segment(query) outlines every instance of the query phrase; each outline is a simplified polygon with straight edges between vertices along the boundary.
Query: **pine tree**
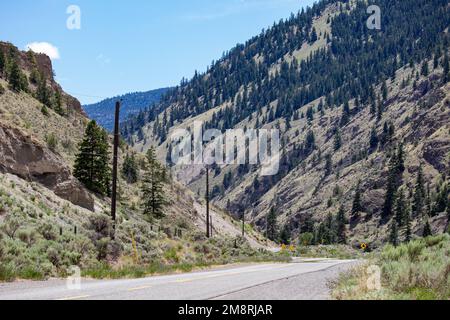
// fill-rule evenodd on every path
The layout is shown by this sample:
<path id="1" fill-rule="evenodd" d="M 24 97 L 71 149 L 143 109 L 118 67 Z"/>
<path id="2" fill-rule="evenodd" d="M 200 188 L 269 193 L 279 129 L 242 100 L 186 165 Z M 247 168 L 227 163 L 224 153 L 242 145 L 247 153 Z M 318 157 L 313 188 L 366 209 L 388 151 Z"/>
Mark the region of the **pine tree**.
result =
<path id="1" fill-rule="evenodd" d="M 47 86 L 47 81 L 45 75 L 41 72 L 40 75 L 37 89 L 36 94 L 36 98 L 44 105 L 48 107 L 52 106 L 51 105 L 50 98 L 50 93 Z"/>
<path id="2" fill-rule="evenodd" d="M 309 107 L 307 110 L 307 114 L 306 112 L 308 123 L 311 123 L 314 119 L 314 111 L 313 107 Z"/>
<path id="3" fill-rule="evenodd" d="M 310 41 L 312 43 L 316 42 L 318 39 L 317 32 L 315 28 L 313 27 L 311 32 Z"/>
<path id="4" fill-rule="evenodd" d="M 439 187 L 438 192 L 435 201 L 435 202 L 432 208 L 432 215 L 435 215 L 446 211 L 447 208 L 450 203 L 449 199 L 450 191 L 450 187 L 449 183 L 444 183 Z"/>
<path id="5" fill-rule="evenodd" d="M 377 149 L 379 143 L 379 139 L 377 133 L 377 131 L 375 127 L 373 127 L 371 133 L 369 144 L 370 146 L 370 150 L 372 151 Z"/>
<path id="6" fill-rule="evenodd" d="M 337 242 L 340 244 L 346 244 L 347 241 L 346 236 L 346 226 L 345 211 L 344 206 L 341 206 L 338 213 L 336 221 L 336 230 Z"/>
<path id="7" fill-rule="evenodd" d="M 382 85 L 382 89 L 381 87 L 383 101 L 386 101 L 388 97 L 388 89 L 386 81 L 384 81 Z"/>
<path id="8" fill-rule="evenodd" d="M 3 76 L 5 72 L 6 66 L 6 60 L 5 56 L 3 52 L 4 51 L 0 49 L 0 77 L 4 77 Z"/>
<path id="9" fill-rule="evenodd" d="M 397 200 L 396 198 L 396 203 L 395 214 L 396 214 L 395 218 L 397 223 L 399 227 L 401 227 L 405 224 L 407 212 L 405 196 L 403 189 L 401 189 L 398 193 Z"/>
<path id="10" fill-rule="evenodd" d="M 350 120 L 350 114 L 351 116 L 350 107 L 348 102 L 347 100 L 344 104 L 343 111 L 340 123 L 341 127 L 344 127 Z"/>
<path id="11" fill-rule="evenodd" d="M 316 147 L 315 139 L 315 135 L 313 131 L 311 129 L 307 134 L 305 143 L 304 148 L 305 155 L 306 154 L 310 154 Z"/>
<path id="12" fill-rule="evenodd" d="M 157 161 L 156 156 L 155 148 L 153 146 L 147 151 L 145 172 L 143 176 L 141 189 L 143 202 L 142 203 L 144 214 L 156 219 L 160 219 L 165 216 L 164 211 L 166 204 L 166 200 L 163 191 L 163 186 L 165 171 L 161 164 Z"/>
<path id="13" fill-rule="evenodd" d="M 430 74 L 429 73 L 428 61 L 424 61 L 421 68 L 421 75 L 422 75 L 426 77 Z"/>
<path id="14" fill-rule="evenodd" d="M 404 157 L 403 146 L 400 144 L 397 149 L 397 153 L 392 156 L 389 165 L 389 169 L 387 185 L 386 190 L 385 200 L 383 208 L 382 215 L 383 219 L 390 217 L 393 213 L 393 209 L 395 202 L 397 194 L 398 189 L 401 184 L 403 173 L 405 169 L 404 162 Z"/>
<path id="15" fill-rule="evenodd" d="M 138 180 L 138 167 L 134 154 L 131 155 L 127 154 L 124 160 L 124 162 L 122 168 L 122 174 L 125 179 L 129 184 L 133 184 L 137 182 Z"/>
<path id="16" fill-rule="evenodd" d="M 110 182 L 109 149 L 107 133 L 95 123 L 94 119 L 87 126 L 83 139 L 79 145 L 78 154 L 75 161 L 74 176 L 80 180 L 89 190 L 106 196 L 110 190 Z"/>
<path id="17" fill-rule="evenodd" d="M 22 76 L 17 62 L 16 59 L 12 59 L 10 67 L 9 78 L 8 76 L 9 84 L 11 89 L 17 92 L 19 92 L 23 89 L 22 86 Z"/>
<path id="18" fill-rule="evenodd" d="M 398 227 L 396 221 L 392 221 L 391 225 L 391 229 L 389 238 L 389 242 L 394 246 L 398 246 L 399 245 L 398 232 Z"/>
<path id="19" fill-rule="evenodd" d="M 339 129 L 339 127 L 336 131 L 334 138 L 334 150 L 337 151 L 342 147 L 342 140 L 341 133 Z"/>
<path id="20" fill-rule="evenodd" d="M 314 223 L 312 219 L 311 215 L 306 215 L 300 229 L 301 229 L 301 233 L 312 233 L 314 230 Z"/>
<path id="21" fill-rule="evenodd" d="M 329 176 L 332 173 L 333 169 L 333 163 L 331 154 L 327 154 L 326 157 L 325 172 L 325 176 Z"/>
<path id="22" fill-rule="evenodd" d="M 411 215 L 408 211 L 406 214 L 406 219 L 405 223 L 406 227 L 405 236 L 405 240 L 406 242 L 410 242 L 412 238 L 412 228 Z"/>
<path id="23" fill-rule="evenodd" d="M 273 241 L 277 241 L 277 232 L 278 234 L 277 227 L 277 217 L 274 206 L 272 207 L 267 216 L 266 221 L 267 224 L 266 229 L 266 234 L 267 238 Z"/>
<path id="24" fill-rule="evenodd" d="M 361 195 L 360 184 L 359 182 L 356 188 L 355 194 L 352 207 L 352 216 L 351 220 L 354 221 L 356 221 L 359 217 L 361 212 L 363 212 L 363 210 L 361 202 Z"/>
<path id="25" fill-rule="evenodd" d="M 428 220 L 427 221 L 424 227 L 423 233 L 423 237 L 425 238 L 433 235 L 432 233 L 431 226 Z"/>
<path id="26" fill-rule="evenodd" d="M 450 74 L 450 65 L 449 58 L 447 53 L 446 51 L 444 58 L 442 62 L 443 72 L 443 76 L 442 81 L 444 84 L 448 82 L 449 82 Z"/>
<path id="27" fill-rule="evenodd" d="M 55 112 L 62 116 L 64 116 L 64 111 L 62 107 L 62 96 L 60 91 L 58 90 L 56 90 L 54 96 L 54 106 Z"/>
<path id="28" fill-rule="evenodd" d="M 282 244 L 289 245 L 291 242 L 291 230 L 289 224 L 285 224 L 283 228 L 281 233 L 280 234 L 280 240 Z"/>
<path id="29" fill-rule="evenodd" d="M 423 175 L 423 170 L 422 166 L 420 166 L 418 172 L 413 201 L 413 212 L 415 216 L 420 216 L 423 212 L 423 208 L 425 200 L 425 196 L 426 194 L 424 184 L 425 186 Z"/>

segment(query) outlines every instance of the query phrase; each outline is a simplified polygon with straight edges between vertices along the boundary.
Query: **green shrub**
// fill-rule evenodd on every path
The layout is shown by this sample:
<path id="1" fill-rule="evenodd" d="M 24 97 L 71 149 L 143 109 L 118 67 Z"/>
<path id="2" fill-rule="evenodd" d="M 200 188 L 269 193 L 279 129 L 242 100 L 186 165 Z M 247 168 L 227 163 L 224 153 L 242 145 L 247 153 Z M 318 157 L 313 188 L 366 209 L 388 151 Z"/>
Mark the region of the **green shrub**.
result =
<path id="1" fill-rule="evenodd" d="M 37 238 L 37 235 L 35 230 L 22 230 L 18 232 L 18 238 L 28 246 L 26 247 L 30 247 L 36 242 Z"/>
<path id="2" fill-rule="evenodd" d="M 0 231 L 1 231 L 5 234 L 12 239 L 14 239 L 18 230 L 19 230 L 21 224 L 19 220 L 17 218 L 10 216 L 9 215 L 1 226 L 0 224 Z"/>
<path id="3" fill-rule="evenodd" d="M 307 246 L 311 245 L 314 239 L 314 234 L 310 233 L 302 233 L 299 238 L 299 245 L 302 246 Z"/>
<path id="4" fill-rule="evenodd" d="M 54 228 L 52 224 L 44 222 L 39 225 L 37 231 L 42 235 L 44 239 L 49 240 L 56 240 L 57 236 L 56 230 Z"/>
<path id="5" fill-rule="evenodd" d="M 168 261 L 174 263 L 178 263 L 180 259 L 179 260 L 177 249 L 174 247 L 169 248 L 171 249 L 166 250 L 164 254 L 164 258 Z"/>
<path id="6" fill-rule="evenodd" d="M 44 105 L 42 105 L 41 109 L 41 113 L 45 116 L 49 116 L 49 113 L 48 108 Z"/>
<path id="7" fill-rule="evenodd" d="M 421 239 L 395 247 L 388 245 L 382 251 L 371 263 L 379 265 L 382 271 L 382 279 L 383 291 L 372 293 L 365 291 L 359 286 L 354 285 L 365 281 L 358 281 L 357 277 L 362 272 L 355 272 L 346 278 L 341 278 L 334 295 L 344 299 L 348 297 L 356 297 L 361 299 L 370 298 L 372 294 L 377 294 L 379 299 L 403 299 L 422 300 L 437 299 L 448 300 L 450 297 L 450 261 L 449 257 L 450 249 L 450 236 L 446 234 L 442 235 Z M 346 292 L 341 289 L 346 287 Z"/>
<path id="8" fill-rule="evenodd" d="M 46 135 L 45 139 L 47 144 L 48 148 L 53 151 L 56 151 L 56 149 L 58 145 L 58 140 L 55 134 L 53 133 L 49 133 L 51 134 Z"/>
<path id="9" fill-rule="evenodd" d="M 110 238 L 112 230 L 111 219 L 108 215 L 102 214 L 96 214 L 89 217 L 89 222 L 85 224 L 86 229 L 90 231 L 90 236 L 92 240 L 96 241 L 105 238 Z"/>

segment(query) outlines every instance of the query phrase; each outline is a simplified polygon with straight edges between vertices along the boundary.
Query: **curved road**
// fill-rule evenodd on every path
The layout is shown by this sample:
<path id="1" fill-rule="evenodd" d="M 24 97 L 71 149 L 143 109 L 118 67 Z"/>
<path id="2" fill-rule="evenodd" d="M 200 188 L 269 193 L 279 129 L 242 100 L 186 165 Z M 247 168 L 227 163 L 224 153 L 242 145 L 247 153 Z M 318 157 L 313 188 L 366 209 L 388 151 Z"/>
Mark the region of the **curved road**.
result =
<path id="1" fill-rule="evenodd" d="M 256 264 L 243 266 L 224 267 L 220 269 L 182 274 L 170 275 L 128 280 L 81 280 L 81 289 L 68 289 L 65 280 L 54 280 L 39 282 L 30 281 L 0 284 L 0 300 L 149 300 L 210 300 L 214 299 L 241 300 L 296 300 L 329 299 L 328 281 L 337 278 L 339 273 L 350 268 L 357 262 L 353 261 L 327 260 L 317 260 L 313 259 L 281 264 L 275 263 Z"/>

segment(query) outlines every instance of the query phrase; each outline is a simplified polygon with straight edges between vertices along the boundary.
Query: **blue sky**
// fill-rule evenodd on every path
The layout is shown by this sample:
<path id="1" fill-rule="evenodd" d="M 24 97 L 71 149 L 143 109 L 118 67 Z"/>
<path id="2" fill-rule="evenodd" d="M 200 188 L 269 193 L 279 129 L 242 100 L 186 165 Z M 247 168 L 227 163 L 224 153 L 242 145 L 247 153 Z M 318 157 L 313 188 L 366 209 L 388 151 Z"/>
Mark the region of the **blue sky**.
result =
<path id="1" fill-rule="evenodd" d="M 182 77 L 190 78 L 195 70 L 204 71 L 211 61 L 220 58 L 223 52 L 230 49 L 237 43 L 242 43 L 280 19 L 289 17 L 291 12 L 296 12 L 304 6 L 313 4 L 313 0 L 132 0 L 128 1 L 110 0 L 19 0 L 2 2 L 0 14 L 0 40 L 11 42 L 23 50 L 29 43 L 49 43 L 59 51 L 52 63 L 58 80 L 66 91 L 79 98 L 82 103 L 90 103 L 119 94 L 136 91 L 144 91 L 178 84 Z M 65 26 L 69 15 L 66 11 L 70 5 L 77 5 L 81 10 L 81 30 L 70 30 Z"/>

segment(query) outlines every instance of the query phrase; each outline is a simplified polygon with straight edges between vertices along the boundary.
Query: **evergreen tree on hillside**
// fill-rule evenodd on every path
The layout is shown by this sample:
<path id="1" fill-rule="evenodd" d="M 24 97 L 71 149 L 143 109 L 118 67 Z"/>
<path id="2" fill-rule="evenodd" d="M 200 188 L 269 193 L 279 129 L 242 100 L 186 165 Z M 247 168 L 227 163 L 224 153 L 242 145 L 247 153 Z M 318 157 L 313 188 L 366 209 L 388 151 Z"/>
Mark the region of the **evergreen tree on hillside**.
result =
<path id="1" fill-rule="evenodd" d="M 308 123 L 311 123 L 314 119 L 314 111 L 313 107 L 309 107 L 307 110 L 306 116 L 307 116 Z"/>
<path id="2" fill-rule="evenodd" d="M 36 93 L 36 98 L 44 105 L 48 107 L 51 107 L 50 94 L 48 87 L 47 86 L 47 81 L 45 75 L 42 73 L 40 73 L 37 90 Z"/>
<path id="3" fill-rule="evenodd" d="M 346 235 L 346 226 L 345 211 L 344 206 L 341 206 L 338 213 L 336 221 L 336 230 L 337 242 L 340 244 L 346 244 L 347 240 Z"/>
<path id="4" fill-rule="evenodd" d="M 4 77 L 3 76 L 5 72 L 6 66 L 6 59 L 4 54 L 2 50 L 0 50 L 0 77 Z"/>
<path id="5" fill-rule="evenodd" d="M 417 216 L 421 215 L 423 212 L 423 208 L 425 203 L 425 199 L 426 195 L 424 179 L 423 174 L 423 169 L 421 165 L 418 170 L 418 174 L 416 182 L 414 194 L 413 199 L 413 213 L 416 217 Z"/>
<path id="6" fill-rule="evenodd" d="M 389 169 L 387 185 L 386 190 L 385 200 L 382 212 L 382 218 L 385 219 L 393 215 L 393 209 L 397 195 L 397 191 L 402 182 L 403 173 L 405 169 L 404 162 L 404 153 L 402 144 L 400 144 L 397 149 L 397 151 L 391 158 L 389 165 Z"/>
<path id="7" fill-rule="evenodd" d="M 127 154 L 124 160 L 124 162 L 122 168 L 122 174 L 127 183 L 132 184 L 136 183 L 138 180 L 138 166 L 134 154 L 131 155 Z"/>
<path id="8" fill-rule="evenodd" d="M 11 59 L 10 64 L 10 69 L 8 78 L 9 84 L 11 89 L 17 92 L 21 92 L 20 91 L 25 89 L 23 83 L 23 78 L 22 73 L 16 60 L 17 59 Z"/>
<path id="9" fill-rule="evenodd" d="M 443 76 L 442 80 L 444 84 L 448 82 L 449 82 L 450 76 L 450 65 L 449 58 L 447 53 L 446 51 L 444 58 L 442 62 L 443 72 Z"/>
<path id="10" fill-rule="evenodd" d="M 60 90 L 56 90 L 54 96 L 53 101 L 54 99 L 54 104 L 53 102 L 55 112 L 62 116 L 66 115 L 64 113 L 63 107 L 62 96 Z"/>
<path id="11" fill-rule="evenodd" d="M 347 101 L 344 103 L 342 115 L 340 123 L 341 127 L 344 127 L 350 120 L 350 114 L 351 116 L 350 107 L 348 101 Z"/>
<path id="12" fill-rule="evenodd" d="M 371 131 L 370 139 L 369 143 L 370 149 L 370 151 L 373 151 L 377 149 L 378 148 L 379 140 L 377 133 L 376 127 L 373 127 Z"/>
<path id="13" fill-rule="evenodd" d="M 423 237 L 425 238 L 433 235 L 432 233 L 431 226 L 428 220 L 427 221 L 424 227 L 423 233 Z"/>
<path id="14" fill-rule="evenodd" d="M 312 130 L 309 130 L 307 134 L 305 143 L 304 148 L 304 153 L 308 155 L 316 148 L 315 134 L 314 133 Z"/>
<path id="15" fill-rule="evenodd" d="M 163 185 L 165 178 L 165 170 L 161 164 L 157 161 L 155 148 L 151 147 L 148 151 L 146 157 L 146 166 L 142 181 L 141 192 L 142 190 L 142 205 L 144 214 L 149 215 L 151 219 L 160 219 L 165 216 L 164 211 L 166 204 L 166 200 L 163 191 Z"/>
<path id="16" fill-rule="evenodd" d="M 389 241 L 393 246 L 397 247 L 399 244 L 398 230 L 398 226 L 396 221 L 392 221 L 390 229 Z"/>
<path id="17" fill-rule="evenodd" d="M 306 215 L 303 222 L 300 227 L 301 233 L 312 233 L 314 230 L 314 223 L 312 219 L 311 215 Z"/>
<path id="18" fill-rule="evenodd" d="M 273 241 L 276 241 L 278 236 L 277 217 L 274 206 L 272 207 L 268 214 L 266 218 L 266 234 L 267 238 Z"/>
<path id="19" fill-rule="evenodd" d="M 396 198 L 395 218 L 397 223 L 399 227 L 401 227 L 405 224 L 407 216 L 407 208 L 406 204 L 405 195 L 403 189 L 400 189 Z"/>
<path id="20" fill-rule="evenodd" d="M 318 37 L 316 29 L 313 26 L 310 37 L 310 42 L 313 43 L 317 41 L 318 39 Z"/>
<path id="21" fill-rule="evenodd" d="M 383 83 L 381 89 L 383 101 L 386 101 L 388 97 L 388 89 L 386 81 L 383 81 Z"/>
<path id="22" fill-rule="evenodd" d="M 103 129 L 97 125 L 95 121 L 91 121 L 87 126 L 83 139 L 79 145 L 78 154 L 75 161 L 74 176 L 90 190 L 103 195 L 107 195 L 110 190 L 110 182 L 109 149 L 107 133 Z"/>
<path id="23" fill-rule="evenodd" d="M 341 133 L 339 128 L 337 128 L 335 133 L 334 140 L 334 150 L 337 151 L 342 147 L 342 138 Z"/>
<path id="24" fill-rule="evenodd" d="M 337 232 L 336 228 L 337 224 L 335 222 L 332 214 L 330 213 L 323 222 L 319 224 L 318 228 L 316 228 L 315 235 L 315 243 L 319 244 L 328 245 L 335 243 L 336 243 L 337 239 Z"/>
<path id="25" fill-rule="evenodd" d="M 361 198 L 360 181 L 356 187 L 356 189 L 355 194 L 352 206 L 352 214 L 351 219 L 352 221 L 356 221 L 359 217 L 361 212 L 363 212 L 363 208 L 361 202 Z"/>
<path id="26" fill-rule="evenodd" d="M 289 245 L 291 242 L 291 230 L 289 224 L 285 224 L 280 234 L 280 240 L 282 244 Z"/>
<path id="27" fill-rule="evenodd" d="M 333 163 L 331 154 L 327 154 L 325 158 L 326 158 L 325 169 L 325 176 L 329 176 L 332 173 L 333 169 Z"/>
<path id="28" fill-rule="evenodd" d="M 405 233 L 405 242 L 410 242 L 412 238 L 412 226 L 411 215 L 409 211 L 406 214 L 406 219 L 405 224 L 406 228 Z"/>
<path id="29" fill-rule="evenodd" d="M 435 215 L 446 211 L 447 207 L 449 207 L 450 205 L 450 197 L 449 199 L 450 193 L 450 187 L 449 183 L 444 183 L 439 187 L 438 188 L 438 192 L 436 196 L 435 202 L 432 208 L 432 215 Z"/>
<path id="30" fill-rule="evenodd" d="M 424 61 L 421 68 L 421 75 L 422 75 L 426 77 L 430 74 L 429 73 L 428 61 Z"/>

